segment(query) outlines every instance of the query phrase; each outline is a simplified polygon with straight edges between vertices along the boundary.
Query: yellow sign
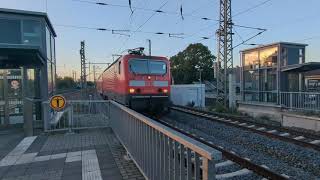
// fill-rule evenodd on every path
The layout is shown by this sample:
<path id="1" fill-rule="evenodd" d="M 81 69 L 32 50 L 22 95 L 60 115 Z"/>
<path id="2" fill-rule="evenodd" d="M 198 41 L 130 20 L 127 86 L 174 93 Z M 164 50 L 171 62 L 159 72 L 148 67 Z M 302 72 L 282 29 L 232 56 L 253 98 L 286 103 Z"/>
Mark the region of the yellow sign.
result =
<path id="1" fill-rule="evenodd" d="M 66 100 L 63 96 L 59 95 L 54 95 L 56 96 L 51 97 L 50 102 L 50 107 L 56 111 L 60 111 L 60 110 L 64 109 L 64 108 L 66 104 Z"/>

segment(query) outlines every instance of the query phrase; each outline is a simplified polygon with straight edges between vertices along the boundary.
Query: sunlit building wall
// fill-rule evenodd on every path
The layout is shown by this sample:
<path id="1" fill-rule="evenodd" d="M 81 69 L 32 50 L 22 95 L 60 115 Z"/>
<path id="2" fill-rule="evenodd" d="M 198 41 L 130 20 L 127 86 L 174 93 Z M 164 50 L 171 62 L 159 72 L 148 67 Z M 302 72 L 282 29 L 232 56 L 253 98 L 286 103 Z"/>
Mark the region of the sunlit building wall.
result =
<path id="1" fill-rule="evenodd" d="M 289 43 L 281 42 L 241 51 L 241 90 L 242 100 L 247 101 L 254 101 L 276 103 L 278 102 L 280 92 L 293 92 L 302 91 L 304 87 L 303 77 L 300 73 L 294 74 L 281 72 L 281 69 L 291 65 L 305 63 L 305 44 Z"/>

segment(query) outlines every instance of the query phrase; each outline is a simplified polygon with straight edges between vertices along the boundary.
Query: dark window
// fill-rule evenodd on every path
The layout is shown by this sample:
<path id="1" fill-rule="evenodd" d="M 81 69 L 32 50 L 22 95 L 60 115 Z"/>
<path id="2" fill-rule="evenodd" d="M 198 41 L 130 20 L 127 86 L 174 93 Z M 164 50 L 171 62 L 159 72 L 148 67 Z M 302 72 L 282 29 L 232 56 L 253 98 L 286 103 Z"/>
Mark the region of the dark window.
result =
<path id="1" fill-rule="evenodd" d="M 0 43 L 17 44 L 21 44 L 21 22 L 20 20 L 16 20 L 0 19 Z"/>
<path id="2" fill-rule="evenodd" d="M 121 60 L 118 64 L 118 73 L 121 74 Z"/>
<path id="3" fill-rule="evenodd" d="M 51 34 L 47 26 L 46 29 L 46 43 L 47 57 L 50 61 L 52 60 L 51 51 L 52 50 L 51 47 Z"/>
<path id="4" fill-rule="evenodd" d="M 55 53 L 55 41 L 54 36 L 51 35 L 51 50 L 52 58 L 52 62 L 55 62 L 56 58 Z"/>
<path id="5" fill-rule="evenodd" d="M 163 61 L 149 60 L 135 59 L 134 59 L 129 61 L 129 67 L 131 72 L 138 74 L 165 74 L 167 71 L 167 66 L 165 62 Z"/>
<path id="6" fill-rule="evenodd" d="M 25 44 L 36 45 L 40 45 L 41 43 L 41 29 L 40 22 L 32 20 L 24 20 L 23 23 L 23 43 Z"/>

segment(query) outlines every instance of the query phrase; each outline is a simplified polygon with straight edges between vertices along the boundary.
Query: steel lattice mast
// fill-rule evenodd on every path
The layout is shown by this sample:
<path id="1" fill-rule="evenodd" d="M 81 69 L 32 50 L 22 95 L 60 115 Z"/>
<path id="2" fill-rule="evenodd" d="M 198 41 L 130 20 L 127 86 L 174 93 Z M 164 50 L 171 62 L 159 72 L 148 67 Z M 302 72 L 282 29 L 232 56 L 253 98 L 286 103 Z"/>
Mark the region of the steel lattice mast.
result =
<path id="1" fill-rule="evenodd" d="M 81 77 L 80 75 L 81 82 L 81 88 L 86 88 L 87 82 L 86 77 L 87 79 L 86 69 L 86 65 L 85 50 L 85 41 L 81 41 L 80 57 L 81 59 Z"/>
<path id="2" fill-rule="evenodd" d="M 217 101 L 225 106 L 227 106 L 228 100 L 228 76 L 231 71 L 232 71 L 233 65 L 233 52 L 232 37 L 233 33 L 232 30 L 233 22 L 232 24 L 231 7 L 231 0 L 220 0 L 220 19 L 219 28 L 216 33 L 218 42 L 217 44 L 218 48 L 217 61 L 217 70 L 218 72 L 216 73 L 217 77 Z"/>

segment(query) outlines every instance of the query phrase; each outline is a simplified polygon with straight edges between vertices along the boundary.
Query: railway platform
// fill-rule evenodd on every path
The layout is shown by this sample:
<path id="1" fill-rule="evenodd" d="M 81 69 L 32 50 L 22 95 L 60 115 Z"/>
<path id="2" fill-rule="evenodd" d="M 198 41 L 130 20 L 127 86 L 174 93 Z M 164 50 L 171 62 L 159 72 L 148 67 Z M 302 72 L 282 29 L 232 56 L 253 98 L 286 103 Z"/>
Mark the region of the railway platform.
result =
<path id="1" fill-rule="evenodd" d="M 0 135 L 1 145 L 0 158 L 0 179 L 7 180 L 78 180 L 80 179 L 89 180 L 93 179 L 102 180 L 115 180 L 130 179 L 143 180 L 143 176 L 133 162 L 126 156 L 126 152 L 124 148 L 116 137 L 111 128 L 102 128 L 100 129 L 91 129 L 74 131 L 72 134 L 67 133 L 41 134 L 37 136 L 27 137 L 23 138 L 23 132 L 12 131 Z"/>

